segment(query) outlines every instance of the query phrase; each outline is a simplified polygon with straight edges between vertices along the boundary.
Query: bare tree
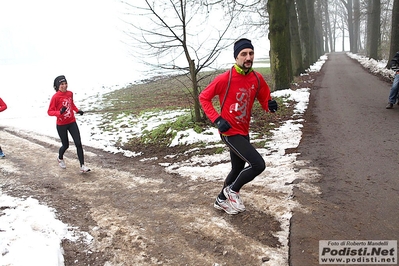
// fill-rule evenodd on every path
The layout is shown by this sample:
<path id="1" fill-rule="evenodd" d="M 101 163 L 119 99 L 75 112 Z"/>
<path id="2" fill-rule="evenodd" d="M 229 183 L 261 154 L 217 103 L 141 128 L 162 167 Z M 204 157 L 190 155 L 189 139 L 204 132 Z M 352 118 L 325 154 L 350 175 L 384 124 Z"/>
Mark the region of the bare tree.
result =
<path id="1" fill-rule="evenodd" d="M 346 21 L 347 19 L 348 30 L 350 46 L 350 50 L 351 52 L 355 50 L 354 46 L 355 46 L 354 26 L 353 15 L 353 4 L 352 0 L 346 0 L 348 1 L 342 0 L 341 1 L 345 7 L 347 12 L 347 16 Z"/>
<path id="2" fill-rule="evenodd" d="M 336 43 L 338 38 L 341 37 L 344 39 L 345 39 L 345 35 L 344 33 L 347 28 L 345 22 L 341 23 L 343 20 L 342 18 L 347 16 L 344 8 L 342 4 L 339 0 L 332 0 L 329 4 L 329 8 L 331 35 L 331 51 L 335 52 L 337 44 Z M 346 46 L 342 46 L 342 50 L 344 50 Z M 340 35 L 341 30 L 343 32 L 341 36 Z M 343 41 L 344 44 L 344 40 Z"/>
<path id="3" fill-rule="evenodd" d="M 362 39 L 368 52 L 372 50 L 378 52 L 375 56 L 389 54 L 381 51 L 388 45 L 381 45 L 381 39 L 386 43 L 390 40 L 391 45 L 397 45 L 398 20 L 397 5 L 398 0 L 275 0 L 122 0 L 132 10 L 129 22 L 133 30 L 128 32 L 135 42 L 133 53 L 145 63 L 155 68 L 182 73 L 191 80 L 189 88 L 193 102 L 193 115 L 196 121 L 202 121 L 204 117 L 198 101 L 198 95 L 204 82 L 204 75 L 199 75 L 202 70 L 218 68 L 216 61 L 225 49 L 231 46 L 233 42 L 249 33 L 248 38 L 265 35 L 269 20 L 269 36 L 271 47 L 270 54 L 273 83 L 277 89 L 289 86 L 293 75 L 310 66 L 324 51 L 336 51 L 336 40 L 342 37 L 342 47 L 344 51 L 349 35 L 350 51 L 356 53 L 362 48 Z M 369 40 L 376 43 L 371 50 Z M 391 48 L 393 54 L 399 48 Z M 393 2 L 396 9 L 390 10 Z M 390 26 L 390 18 L 392 18 L 392 32 Z M 302 54 L 301 59 L 295 56 Z"/>
<path id="4" fill-rule="evenodd" d="M 255 0 L 251 3 L 245 0 L 245 4 L 241 4 L 234 0 L 223 1 L 217 0 L 145 0 L 141 1 L 133 0 L 123 2 L 133 11 L 129 16 L 133 21 L 127 21 L 135 31 L 127 32 L 135 42 L 134 50 L 144 63 L 156 68 L 161 68 L 165 70 L 179 71 L 188 76 L 191 81 L 191 92 L 194 103 L 194 120 L 199 123 L 203 118 L 198 98 L 200 90 L 199 80 L 199 74 L 201 70 L 211 67 L 223 50 L 230 45 L 243 34 L 244 27 L 247 23 L 246 18 L 242 14 L 261 2 Z"/>

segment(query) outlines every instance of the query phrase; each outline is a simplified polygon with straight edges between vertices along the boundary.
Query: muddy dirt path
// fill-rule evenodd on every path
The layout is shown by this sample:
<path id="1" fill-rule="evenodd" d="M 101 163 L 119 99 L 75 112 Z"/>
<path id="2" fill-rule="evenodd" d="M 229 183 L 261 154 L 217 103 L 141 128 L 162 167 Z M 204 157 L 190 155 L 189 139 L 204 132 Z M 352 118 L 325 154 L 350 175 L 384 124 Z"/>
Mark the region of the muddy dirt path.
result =
<path id="1" fill-rule="evenodd" d="M 234 216 L 230 216 L 213 208 L 212 203 L 220 188 L 220 181 L 214 182 L 200 180 L 194 181 L 165 173 L 163 168 L 151 162 L 144 162 L 86 147 L 85 154 L 87 165 L 94 170 L 86 174 L 80 174 L 74 144 L 65 154 L 67 169 L 61 169 L 56 161 L 59 144 L 56 139 L 43 141 L 23 132 L 2 128 L 0 132 L 1 145 L 7 156 L 1 163 L 0 179 L 2 191 L 11 196 L 26 197 L 31 196 L 40 202 L 56 209 L 58 218 L 65 223 L 93 236 L 93 241 L 87 244 L 83 238 L 76 242 L 64 241 L 65 265 L 264 265 L 269 265 L 272 254 L 287 252 L 287 249 L 280 249 L 281 245 L 275 233 L 281 230 L 279 222 L 262 210 L 262 202 L 249 203 L 246 212 Z M 251 186 L 246 190 L 247 195 L 255 195 L 265 193 L 261 187 Z"/>

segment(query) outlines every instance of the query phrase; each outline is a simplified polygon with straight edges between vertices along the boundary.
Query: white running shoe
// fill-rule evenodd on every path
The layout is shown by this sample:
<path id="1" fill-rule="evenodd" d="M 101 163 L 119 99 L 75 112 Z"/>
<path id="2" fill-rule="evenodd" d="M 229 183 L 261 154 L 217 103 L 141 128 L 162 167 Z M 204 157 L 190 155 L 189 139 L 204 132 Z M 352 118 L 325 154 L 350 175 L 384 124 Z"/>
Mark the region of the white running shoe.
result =
<path id="1" fill-rule="evenodd" d="M 65 161 L 63 159 L 59 159 L 57 156 L 57 159 L 58 163 L 61 168 L 65 169 L 66 167 Z"/>
<path id="2" fill-rule="evenodd" d="M 231 190 L 229 186 L 223 189 L 223 193 L 229 201 L 232 208 L 236 210 L 236 211 L 243 212 L 246 210 L 245 206 L 239 195 L 239 193 L 232 190 Z"/>
<path id="3" fill-rule="evenodd" d="M 218 196 L 215 201 L 214 206 L 216 209 L 223 210 L 227 213 L 230 214 L 237 214 L 238 212 L 237 210 L 233 209 L 231 205 L 230 204 L 228 199 L 224 200 L 220 200 Z"/>
<path id="4" fill-rule="evenodd" d="M 83 173 L 89 172 L 91 170 L 89 168 L 84 165 L 83 164 L 80 168 L 80 171 Z"/>

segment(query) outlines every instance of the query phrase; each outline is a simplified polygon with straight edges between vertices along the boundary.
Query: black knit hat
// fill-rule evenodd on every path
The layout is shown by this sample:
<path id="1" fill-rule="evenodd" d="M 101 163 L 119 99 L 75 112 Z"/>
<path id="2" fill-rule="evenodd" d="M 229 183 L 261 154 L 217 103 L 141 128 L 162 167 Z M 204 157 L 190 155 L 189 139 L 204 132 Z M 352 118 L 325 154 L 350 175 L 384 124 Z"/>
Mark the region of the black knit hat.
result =
<path id="1" fill-rule="evenodd" d="M 60 84 L 63 82 L 67 82 L 67 81 L 64 75 L 62 75 L 57 77 L 56 77 L 54 81 L 54 85 L 53 85 L 55 90 L 58 91 L 59 89 Z"/>
<path id="2" fill-rule="evenodd" d="M 237 57 L 241 50 L 245 49 L 246 48 L 252 48 L 250 49 L 254 50 L 254 48 L 250 40 L 246 39 L 247 38 L 244 38 L 240 39 L 234 43 L 234 58 L 238 58 Z"/>

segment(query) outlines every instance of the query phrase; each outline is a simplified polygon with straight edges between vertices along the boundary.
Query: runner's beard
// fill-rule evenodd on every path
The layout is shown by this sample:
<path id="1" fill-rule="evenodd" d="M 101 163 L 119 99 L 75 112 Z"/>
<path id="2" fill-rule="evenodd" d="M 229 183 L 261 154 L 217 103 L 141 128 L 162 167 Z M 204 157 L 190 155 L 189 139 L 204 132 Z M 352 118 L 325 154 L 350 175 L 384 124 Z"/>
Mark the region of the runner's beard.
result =
<path id="1" fill-rule="evenodd" d="M 252 68 L 253 62 L 249 60 L 247 62 L 246 60 L 243 64 L 242 69 L 245 71 L 247 71 Z"/>

